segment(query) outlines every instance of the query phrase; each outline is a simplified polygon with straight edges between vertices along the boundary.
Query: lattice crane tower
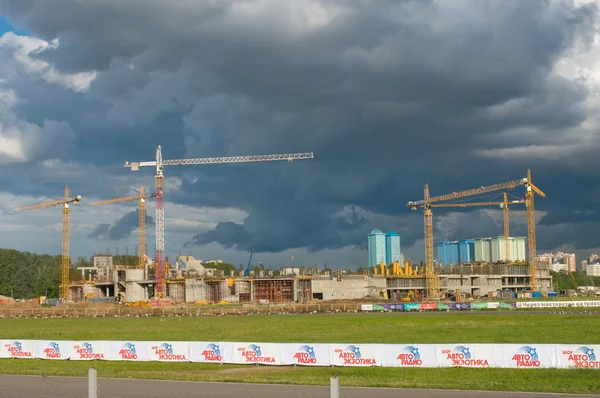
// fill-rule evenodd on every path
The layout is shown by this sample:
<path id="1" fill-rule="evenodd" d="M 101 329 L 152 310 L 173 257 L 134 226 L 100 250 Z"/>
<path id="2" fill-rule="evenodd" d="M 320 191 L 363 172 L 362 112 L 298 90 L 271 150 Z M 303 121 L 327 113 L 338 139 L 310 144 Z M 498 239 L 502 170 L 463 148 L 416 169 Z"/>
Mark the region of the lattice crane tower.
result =
<path id="1" fill-rule="evenodd" d="M 434 197 L 430 196 L 428 185 L 426 184 L 424 188 L 424 200 L 412 201 L 407 202 L 407 206 L 414 210 L 420 208 L 424 208 L 424 239 L 426 267 L 426 286 L 428 298 L 439 298 L 440 291 L 439 278 L 434 271 L 433 233 L 432 210 L 432 204 L 460 198 L 508 189 L 512 189 L 518 186 L 527 184 L 527 178 L 472 189 Z"/>
<path id="2" fill-rule="evenodd" d="M 24 211 L 48 207 L 60 205 L 63 205 L 62 230 L 62 271 L 61 298 L 64 302 L 68 300 L 69 292 L 69 277 L 70 259 L 69 255 L 70 249 L 70 203 L 77 205 L 82 199 L 82 195 L 77 195 L 73 197 L 69 197 L 69 187 L 65 185 L 64 194 L 64 198 L 59 200 L 43 203 L 39 203 L 34 205 L 18 208 L 14 210 L 15 212 Z"/>
<path id="3" fill-rule="evenodd" d="M 157 196 L 154 194 L 146 195 L 143 183 L 140 187 L 140 194 L 136 195 L 98 201 L 90 203 L 90 206 L 102 205 L 106 204 L 117 203 L 133 200 L 137 200 L 139 204 L 139 261 L 138 268 L 144 268 L 146 255 L 145 250 L 145 218 L 146 214 L 145 209 L 145 199 L 151 198 Z"/>
<path id="4" fill-rule="evenodd" d="M 156 256 L 155 262 L 156 284 L 156 296 L 163 297 L 165 292 L 164 279 L 164 175 L 163 171 L 165 166 L 176 165 L 201 165 L 231 163 L 260 162 L 268 161 L 287 160 L 290 162 L 294 160 L 310 159 L 314 158 L 313 152 L 303 153 L 279 154 L 244 156 L 222 157 L 196 158 L 173 160 L 163 160 L 161 147 L 159 144 L 156 151 L 156 160 L 143 162 L 125 162 L 124 167 L 128 167 L 133 171 L 138 171 L 140 167 L 152 166 L 150 167 L 156 167 Z"/>

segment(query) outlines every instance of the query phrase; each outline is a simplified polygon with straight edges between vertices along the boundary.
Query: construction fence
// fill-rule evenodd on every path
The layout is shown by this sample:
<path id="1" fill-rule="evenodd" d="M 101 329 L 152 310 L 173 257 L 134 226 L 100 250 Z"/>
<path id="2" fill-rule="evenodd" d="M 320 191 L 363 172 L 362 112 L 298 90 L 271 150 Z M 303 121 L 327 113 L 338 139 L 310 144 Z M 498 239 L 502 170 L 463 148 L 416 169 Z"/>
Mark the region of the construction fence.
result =
<path id="1" fill-rule="evenodd" d="M 315 303 L 305 304 L 277 304 L 261 305 L 255 304 L 231 305 L 162 306 L 158 307 L 134 306 L 128 306 L 113 304 L 95 304 L 94 308 L 78 308 L 61 306 L 49 308 L 14 308 L 4 307 L 0 308 L 0 317 L 21 317 L 26 318 L 39 317 L 112 317 L 159 316 L 193 316 L 226 315 L 271 314 L 297 314 L 320 313 L 357 312 L 403 312 L 426 311 L 464 311 L 533 309 L 574 308 L 600 308 L 600 300 L 582 300 L 578 301 L 530 301 L 508 302 L 493 302 L 423 303 L 413 302 L 409 303 L 375 304 L 346 303 L 342 304 Z"/>
<path id="2" fill-rule="evenodd" d="M 94 341 L 16 340 L 0 340 L 0 358 L 63 360 L 85 360 L 187 362 L 227 364 L 254 364 L 277 365 L 419 367 L 429 368 L 444 367 L 511 368 L 582 368 L 599 369 L 600 363 L 594 352 L 600 352 L 600 345 L 537 344 L 329 344 L 295 343 L 230 342 L 132 341 Z"/>

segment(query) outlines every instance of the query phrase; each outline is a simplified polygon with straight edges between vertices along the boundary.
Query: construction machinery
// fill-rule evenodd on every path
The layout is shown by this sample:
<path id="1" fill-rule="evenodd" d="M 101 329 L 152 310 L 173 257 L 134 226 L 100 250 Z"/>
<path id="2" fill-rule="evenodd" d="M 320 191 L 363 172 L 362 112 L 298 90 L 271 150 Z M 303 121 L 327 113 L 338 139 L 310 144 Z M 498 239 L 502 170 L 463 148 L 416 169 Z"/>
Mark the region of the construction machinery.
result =
<path id="1" fill-rule="evenodd" d="M 139 261 L 138 268 L 144 268 L 146 263 L 145 258 L 146 257 L 145 250 L 145 222 L 146 218 L 145 203 L 145 199 L 151 198 L 156 196 L 156 194 L 152 194 L 146 195 L 143 183 L 140 187 L 140 191 L 139 195 L 119 197 L 111 199 L 92 202 L 88 205 L 93 206 L 116 203 L 120 203 L 132 200 L 137 200 L 139 204 Z"/>
<path id="2" fill-rule="evenodd" d="M 412 201 L 407 202 L 407 206 L 414 210 L 420 208 L 424 208 L 424 227 L 427 293 L 429 298 L 438 298 L 440 293 L 439 284 L 439 276 L 435 275 L 434 268 L 433 237 L 432 208 L 432 204 L 482 194 L 504 190 L 513 189 L 522 185 L 526 187 L 526 203 L 528 223 L 528 250 L 530 270 L 530 285 L 532 291 L 537 291 L 536 247 L 535 224 L 535 219 L 533 201 L 533 193 L 537 193 L 541 197 L 547 196 L 531 182 L 531 173 L 528 169 L 527 177 L 502 183 L 433 197 L 430 196 L 428 185 L 424 185 L 424 200 Z M 506 211 L 508 211 L 508 205 L 506 205 Z M 507 226 L 505 222 L 505 230 L 507 230 Z"/>
<path id="3" fill-rule="evenodd" d="M 155 263 L 156 285 L 156 295 L 163 298 L 165 293 L 164 272 L 164 172 L 164 166 L 189 165 L 202 165 L 232 163 L 259 162 L 269 161 L 286 160 L 290 162 L 294 160 L 310 159 L 314 158 L 313 152 L 305 153 L 277 154 L 266 155 L 219 157 L 197 158 L 172 160 L 163 160 L 162 153 L 162 147 L 158 145 L 156 151 L 156 156 L 154 161 L 134 162 L 126 161 L 124 167 L 129 168 L 133 171 L 139 171 L 139 167 L 156 167 L 156 174 L 155 178 L 156 186 L 156 218 L 155 222 L 156 226 L 156 254 Z"/>
<path id="4" fill-rule="evenodd" d="M 535 193 L 542 197 L 546 197 L 545 193 L 542 191 L 532 183 L 531 172 L 528 168 L 526 180 L 526 202 L 528 226 L 528 249 L 530 272 L 530 282 L 532 291 L 537 291 L 537 262 L 536 239 L 534 207 L 534 193 Z"/>
<path id="5" fill-rule="evenodd" d="M 407 206 L 414 210 L 420 208 L 424 208 L 424 222 L 425 272 L 427 296 L 429 299 L 438 298 L 440 293 L 439 276 L 435 274 L 434 265 L 433 237 L 432 204 L 460 198 L 493 192 L 502 190 L 513 189 L 518 186 L 526 184 L 527 179 L 522 179 L 473 189 L 432 197 L 430 195 L 428 185 L 424 185 L 424 200 L 412 201 L 407 202 Z"/>
<path id="6" fill-rule="evenodd" d="M 504 199 L 502 202 L 498 201 L 476 202 L 454 203 L 444 203 L 432 204 L 431 207 L 466 207 L 481 206 L 498 205 L 503 210 L 504 226 L 505 252 L 504 261 L 510 261 L 510 248 L 509 239 L 510 233 L 509 228 L 510 224 L 509 219 L 509 205 L 520 204 L 525 204 L 527 200 L 521 199 L 513 200 L 509 202 L 506 192 L 504 192 Z"/>
<path id="7" fill-rule="evenodd" d="M 60 205 L 63 205 L 62 230 L 62 273 L 61 277 L 62 281 L 61 288 L 61 298 L 64 302 L 68 300 L 69 296 L 69 280 L 70 258 L 69 254 L 70 250 L 70 204 L 78 205 L 82 198 L 81 194 L 73 197 L 69 197 L 69 187 L 65 185 L 63 199 L 53 201 L 44 203 L 40 203 L 29 206 L 18 208 L 14 210 L 15 212 L 31 210 Z"/>
<path id="8" fill-rule="evenodd" d="M 244 276 L 248 277 L 249 275 L 250 277 L 250 272 L 251 262 L 254 250 L 255 249 L 251 249 L 249 260 L 246 268 L 244 272 Z"/>

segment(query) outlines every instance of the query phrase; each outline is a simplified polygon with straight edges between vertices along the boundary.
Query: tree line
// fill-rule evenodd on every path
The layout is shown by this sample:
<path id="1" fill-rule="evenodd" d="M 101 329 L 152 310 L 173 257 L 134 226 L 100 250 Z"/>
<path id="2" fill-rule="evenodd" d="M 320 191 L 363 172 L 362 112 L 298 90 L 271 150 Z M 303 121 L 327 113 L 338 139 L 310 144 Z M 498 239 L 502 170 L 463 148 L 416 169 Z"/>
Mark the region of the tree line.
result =
<path id="1" fill-rule="evenodd" d="M 57 298 L 60 292 L 62 259 L 62 255 L 54 255 L 38 254 L 10 249 L 0 249 L 0 295 L 21 299 L 28 299 L 43 296 Z M 70 274 L 70 281 L 81 280 L 81 273 L 77 271 L 77 267 L 93 267 L 93 258 L 79 257 L 75 260 L 71 257 Z M 138 264 L 139 259 L 135 256 L 122 256 L 113 256 L 113 264 L 130 265 Z"/>

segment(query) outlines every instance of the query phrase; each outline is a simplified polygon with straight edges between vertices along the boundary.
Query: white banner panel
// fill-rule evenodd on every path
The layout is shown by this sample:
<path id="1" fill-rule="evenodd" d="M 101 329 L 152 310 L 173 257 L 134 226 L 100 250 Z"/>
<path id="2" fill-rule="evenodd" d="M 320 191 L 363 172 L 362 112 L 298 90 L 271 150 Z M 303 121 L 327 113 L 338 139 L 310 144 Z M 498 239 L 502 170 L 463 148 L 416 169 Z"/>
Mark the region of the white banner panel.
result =
<path id="1" fill-rule="evenodd" d="M 34 358 L 34 340 L 2 340 L 0 343 L 1 344 L 0 351 L 0 358 Z"/>
<path id="2" fill-rule="evenodd" d="M 108 341 L 108 346 L 106 358 L 107 360 L 122 361 L 149 361 L 148 349 L 149 345 L 148 342 L 138 342 L 116 341 Z"/>
<path id="3" fill-rule="evenodd" d="M 233 363 L 233 343 L 205 342 L 190 342 L 190 361 L 193 362 L 216 363 Z"/>
<path id="4" fill-rule="evenodd" d="M 319 344 L 286 343 L 280 344 L 281 360 L 281 365 L 290 365 L 325 366 L 330 366 L 332 363 L 332 351 L 329 344 Z"/>
<path id="5" fill-rule="evenodd" d="M 538 301 L 516 302 L 517 308 L 552 308 L 575 307 L 600 307 L 600 301 L 596 300 L 586 300 L 584 301 Z"/>
<path id="6" fill-rule="evenodd" d="M 437 367 L 438 363 L 436 355 L 436 346 L 432 344 L 404 344 L 400 345 L 384 345 L 382 355 L 382 366 L 391 367 Z"/>
<path id="7" fill-rule="evenodd" d="M 490 309 L 495 309 L 499 308 L 499 302 L 488 302 L 487 304 L 487 308 Z"/>
<path id="8" fill-rule="evenodd" d="M 556 345 L 555 347 L 557 354 L 557 367 L 562 368 L 593 368 L 597 369 L 600 368 L 600 345 Z"/>
<path id="9" fill-rule="evenodd" d="M 65 341 L 58 341 L 35 341 L 34 347 L 35 357 L 41 359 L 48 359 L 61 360 L 69 359 L 70 353 L 69 346 L 69 342 Z"/>
<path id="10" fill-rule="evenodd" d="M 340 366 L 381 366 L 382 358 L 382 345 L 378 344 L 330 344 L 333 354 L 333 365 Z"/>
<path id="11" fill-rule="evenodd" d="M 239 364 L 260 364 L 279 365 L 281 364 L 280 355 L 280 349 L 279 351 L 280 344 L 274 343 L 233 343 L 234 348 L 233 359 L 234 363 Z"/>
<path id="12" fill-rule="evenodd" d="M 70 360 L 97 360 L 106 359 L 108 348 L 107 342 L 103 341 L 69 341 Z"/>
<path id="13" fill-rule="evenodd" d="M 151 361 L 183 362 L 189 362 L 189 342 L 148 342 L 148 356 Z"/>
<path id="14" fill-rule="evenodd" d="M 554 345 L 544 344 L 504 344 L 496 347 L 496 351 L 495 366 L 505 368 L 545 368 L 556 367 L 557 361 L 556 350 Z"/>
<path id="15" fill-rule="evenodd" d="M 495 365 L 495 345 L 491 344 L 445 344 L 436 346 L 438 366 L 443 367 L 489 367 Z"/>
<path id="16" fill-rule="evenodd" d="M 324 366 L 444 367 L 550 368 L 583 368 L 600 369 L 600 345 L 503 344 L 395 344 L 391 345 L 371 344 L 252 343 L 212 342 L 142 342 L 112 341 L 0 340 L 0 358 L 35 358 L 68 360 L 156 361 L 285 365 Z"/>

